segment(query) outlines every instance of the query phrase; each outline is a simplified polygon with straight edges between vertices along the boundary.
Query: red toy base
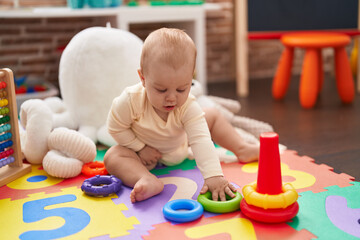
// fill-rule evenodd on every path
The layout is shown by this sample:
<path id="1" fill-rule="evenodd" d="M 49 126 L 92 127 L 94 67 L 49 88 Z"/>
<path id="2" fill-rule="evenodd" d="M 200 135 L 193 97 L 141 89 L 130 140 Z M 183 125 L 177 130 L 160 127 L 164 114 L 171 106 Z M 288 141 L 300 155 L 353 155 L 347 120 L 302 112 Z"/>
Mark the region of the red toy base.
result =
<path id="1" fill-rule="evenodd" d="M 247 204 L 244 198 L 243 198 L 240 204 L 241 211 L 248 217 L 252 219 L 260 222 L 271 223 L 278 223 L 285 222 L 295 217 L 298 212 L 299 208 L 299 206 L 297 202 L 291 205 L 284 209 L 266 209 L 266 210 L 258 207 Z"/>

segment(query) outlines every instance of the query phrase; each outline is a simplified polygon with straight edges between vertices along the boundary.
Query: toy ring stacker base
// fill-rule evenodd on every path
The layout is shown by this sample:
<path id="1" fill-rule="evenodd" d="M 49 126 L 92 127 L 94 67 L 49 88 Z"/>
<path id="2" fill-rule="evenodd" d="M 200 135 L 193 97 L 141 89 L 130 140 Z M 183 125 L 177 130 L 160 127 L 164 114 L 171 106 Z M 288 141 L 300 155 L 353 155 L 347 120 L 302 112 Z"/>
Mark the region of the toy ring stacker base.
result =
<path id="1" fill-rule="evenodd" d="M 245 199 L 244 198 L 241 202 L 240 206 L 242 213 L 243 213 L 250 218 L 260 222 L 273 223 L 278 223 L 285 222 L 295 217 L 299 210 L 299 206 L 297 202 L 294 203 L 286 208 L 272 209 L 265 209 L 254 206 L 251 205 L 247 203 Z"/>
<path id="2" fill-rule="evenodd" d="M 240 202 L 242 199 L 242 195 L 238 192 L 234 192 L 235 196 L 236 197 L 232 198 L 227 195 L 226 196 L 227 201 L 214 201 L 211 199 L 212 195 L 211 192 L 207 192 L 204 194 L 200 194 L 197 199 L 199 203 L 201 203 L 205 210 L 209 212 L 218 213 L 226 213 L 235 211 L 239 209 L 240 207 Z"/>
<path id="3" fill-rule="evenodd" d="M 95 161 L 93 162 L 87 163 L 83 165 L 81 172 L 86 176 L 91 177 L 98 175 L 107 175 L 108 173 L 103 162 Z"/>
<path id="4" fill-rule="evenodd" d="M 176 199 L 165 204 L 163 208 L 163 213 L 166 219 L 177 222 L 186 222 L 193 221 L 201 217 L 203 213 L 203 206 L 199 203 L 196 201 L 188 199 Z M 188 210 L 186 211 L 177 211 L 179 210 Z"/>
<path id="5" fill-rule="evenodd" d="M 107 175 L 98 175 L 96 176 L 88 179 L 84 181 L 81 187 L 81 190 L 88 195 L 93 196 L 101 196 L 105 197 L 112 194 L 117 193 L 120 189 L 122 184 L 121 180 L 112 175 L 111 176 Z"/>

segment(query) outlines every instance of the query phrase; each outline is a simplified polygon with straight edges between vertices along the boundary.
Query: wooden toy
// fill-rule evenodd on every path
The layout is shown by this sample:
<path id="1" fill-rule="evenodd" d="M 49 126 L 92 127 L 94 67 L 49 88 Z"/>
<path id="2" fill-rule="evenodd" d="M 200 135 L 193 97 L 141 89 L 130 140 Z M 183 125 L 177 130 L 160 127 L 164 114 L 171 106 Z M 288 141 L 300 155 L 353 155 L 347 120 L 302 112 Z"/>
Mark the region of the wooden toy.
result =
<path id="1" fill-rule="evenodd" d="M 2 186 L 30 172 L 31 172 L 31 164 L 23 164 L 23 156 L 21 152 L 18 121 L 16 100 L 14 82 L 12 70 L 4 68 L 6 69 L 0 69 L 0 140 L 0 186 Z"/>

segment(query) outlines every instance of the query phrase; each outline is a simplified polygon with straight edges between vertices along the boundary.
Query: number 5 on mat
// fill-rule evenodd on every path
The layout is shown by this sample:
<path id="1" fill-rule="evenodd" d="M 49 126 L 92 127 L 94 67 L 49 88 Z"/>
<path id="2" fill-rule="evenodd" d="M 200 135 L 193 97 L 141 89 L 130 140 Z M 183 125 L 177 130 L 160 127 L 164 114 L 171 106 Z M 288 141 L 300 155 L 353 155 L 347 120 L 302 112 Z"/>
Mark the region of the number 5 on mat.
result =
<path id="1" fill-rule="evenodd" d="M 70 207 L 50 208 L 49 206 L 69 202 L 75 201 L 77 199 L 75 195 L 69 194 L 61 196 L 53 197 L 37 200 L 31 201 L 24 203 L 23 208 L 23 221 L 26 223 L 31 223 L 39 221 L 51 217 L 61 218 L 66 222 L 63 224 L 58 224 L 62 227 L 50 230 L 37 230 L 29 231 L 25 232 L 18 237 L 23 240 L 32 239 L 42 240 L 45 239 L 52 239 L 64 237 L 74 234 L 80 231 L 88 225 L 90 221 L 90 217 L 86 211 L 76 208 Z M 44 209 L 48 207 L 48 210 Z"/>

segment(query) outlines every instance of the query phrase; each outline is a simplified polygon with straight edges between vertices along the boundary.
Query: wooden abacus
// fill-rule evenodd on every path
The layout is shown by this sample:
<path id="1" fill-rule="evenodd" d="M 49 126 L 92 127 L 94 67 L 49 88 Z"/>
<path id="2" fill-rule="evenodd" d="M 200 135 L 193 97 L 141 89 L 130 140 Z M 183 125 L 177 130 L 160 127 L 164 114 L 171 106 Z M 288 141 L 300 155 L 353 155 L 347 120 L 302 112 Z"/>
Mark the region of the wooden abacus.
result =
<path id="1" fill-rule="evenodd" d="M 31 164 L 23 164 L 23 157 L 21 150 L 19 132 L 19 128 L 17 110 L 15 90 L 13 74 L 9 68 L 0 69 L 0 187 L 26 174 L 31 171 Z"/>

